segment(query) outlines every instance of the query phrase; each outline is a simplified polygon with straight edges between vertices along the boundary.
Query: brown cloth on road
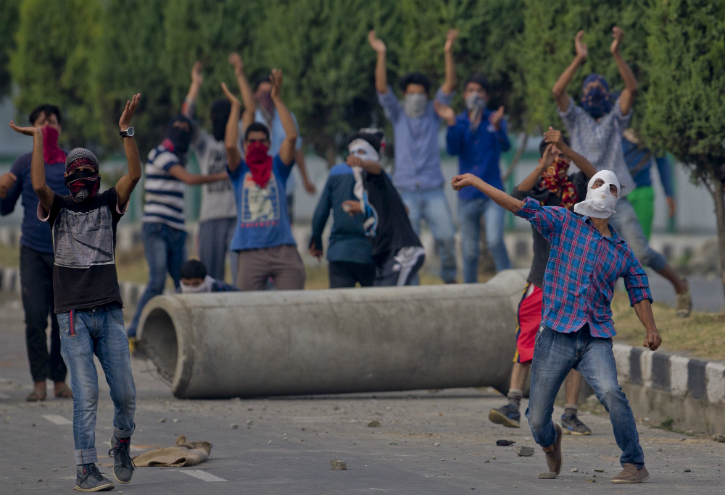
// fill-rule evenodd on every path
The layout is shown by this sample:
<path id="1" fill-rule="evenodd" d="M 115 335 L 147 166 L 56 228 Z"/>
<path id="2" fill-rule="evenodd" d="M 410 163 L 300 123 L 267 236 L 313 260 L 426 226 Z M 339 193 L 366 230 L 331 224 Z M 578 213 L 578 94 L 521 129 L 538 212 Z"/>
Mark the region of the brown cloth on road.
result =
<path id="1" fill-rule="evenodd" d="M 185 436 L 181 435 L 176 439 L 176 445 L 169 447 L 156 449 L 142 454 L 133 458 L 134 463 L 136 467 L 180 467 L 197 465 L 203 462 L 209 457 L 212 446 L 210 442 L 203 441 L 191 442 L 187 443 Z"/>

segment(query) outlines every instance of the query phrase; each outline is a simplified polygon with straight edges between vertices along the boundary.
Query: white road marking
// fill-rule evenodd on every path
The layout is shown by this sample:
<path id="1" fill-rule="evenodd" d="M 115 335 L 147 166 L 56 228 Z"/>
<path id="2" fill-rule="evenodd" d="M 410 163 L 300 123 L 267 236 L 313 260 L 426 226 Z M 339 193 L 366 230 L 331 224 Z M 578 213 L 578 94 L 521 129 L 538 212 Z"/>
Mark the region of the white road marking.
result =
<path id="1" fill-rule="evenodd" d="M 135 447 L 134 448 L 133 443 L 130 448 L 131 451 L 135 451 L 139 452 L 148 450 L 148 449 L 141 448 Z M 104 444 L 109 446 L 110 448 L 111 446 L 111 442 L 109 441 L 104 442 Z"/>
<path id="2" fill-rule="evenodd" d="M 42 417 L 51 422 L 57 425 L 72 425 L 73 423 L 72 421 L 58 415 L 43 415 Z"/>
<path id="3" fill-rule="evenodd" d="M 209 473 L 205 471 L 199 470 L 178 470 L 178 471 L 186 474 L 206 482 L 223 482 L 228 480 L 216 476 Z"/>

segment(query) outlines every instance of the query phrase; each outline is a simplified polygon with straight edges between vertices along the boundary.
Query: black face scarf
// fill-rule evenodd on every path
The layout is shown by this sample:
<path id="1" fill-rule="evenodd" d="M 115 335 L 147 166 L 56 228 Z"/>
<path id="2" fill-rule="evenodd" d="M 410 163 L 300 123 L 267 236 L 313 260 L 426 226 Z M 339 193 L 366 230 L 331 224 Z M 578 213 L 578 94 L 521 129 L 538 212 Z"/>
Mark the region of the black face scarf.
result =
<path id="1" fill-rule="evenodd" d="M 173 145 L 173 152 L 180 157 L 187 153 L 190 145 L 192 134 L 191 130 L 193 127 L 192 121 L 183 115 L 180 115 L 172 119 L 167 128 L 166 135 L 167 139 L 170 140 Z M 187 130 L 181 127 L 173 125 L 176 123 L 182 123 L 182 122 L 187 124 Z"/>
<path id="2" fill-rule="evenodd" d="M 231 110 L 231 103 L 226 99 L 219 99 L 214 102 L 211 107 L 212 133 L 216 141 L 222 141 L 224 140 L 226 128 Z"/>

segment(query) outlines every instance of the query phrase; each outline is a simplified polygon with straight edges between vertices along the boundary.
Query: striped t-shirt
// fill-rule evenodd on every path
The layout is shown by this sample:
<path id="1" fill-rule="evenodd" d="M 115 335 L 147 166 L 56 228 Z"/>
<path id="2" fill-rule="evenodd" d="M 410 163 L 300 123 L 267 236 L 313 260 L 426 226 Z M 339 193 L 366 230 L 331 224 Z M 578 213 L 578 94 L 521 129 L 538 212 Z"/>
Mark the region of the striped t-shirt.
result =
<path id="1" fill-rule="evenodd" d="M 184 194 L 185 184 L 171 175 L 168 171 L 173 166 L 181 163 L 177 155 L 167 150 L 163 145 L 159 145 L 149 153 L 145 168 L 145 200 L 143 222 L 150 222 L 163 223 L 178 229 L 184 229 Z"/>

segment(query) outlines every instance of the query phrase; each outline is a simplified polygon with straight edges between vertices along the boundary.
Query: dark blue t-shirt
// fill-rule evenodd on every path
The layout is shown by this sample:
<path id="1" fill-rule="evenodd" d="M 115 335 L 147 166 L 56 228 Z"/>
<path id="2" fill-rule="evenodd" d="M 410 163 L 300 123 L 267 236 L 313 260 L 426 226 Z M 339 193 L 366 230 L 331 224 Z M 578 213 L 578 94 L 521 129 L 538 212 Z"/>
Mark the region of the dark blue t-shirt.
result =
<path id="1" fill-rule="evenodd" d="M 30 170 L 32 153 L 27 153 L 17 158 L 13 164 L 10 171 L 18 178 L 9 190 L 6 199 L 0 199 L 0 215 L 5 216 L 13 212 L 18 199 L 22 196 L 21 202 L 24 210 L 24 214 L 22 223 L 20 244 L 43 253 L 53 254 L 53 246 L 50 227 L 47 222 L 39 221 L 37 214 L 39 200 L 32 186 Z M 70 194 L 64 183 L 65 166 L 64 161 L 52 164 L 45 164 L 46 183 L 55 194 L 65 196 Z"/>
<path id="2" fill-rule="evenodd" d="M 252 178 L 251 171 L 242 157 L 238 168 L 234 172 L 228 171 L 233 186 L 237 208 L 237 223 L 235 233 L 231 245 L 231 251 L 239 251 L 266 248 L 284 245 L 291 245 L 296 246 L 291 230 L 286 201 L 285 186 L 293 165 L 285 166 L 278 154 L 273 158 L 272 173 L 265 187 L 261 188 Z"/>

